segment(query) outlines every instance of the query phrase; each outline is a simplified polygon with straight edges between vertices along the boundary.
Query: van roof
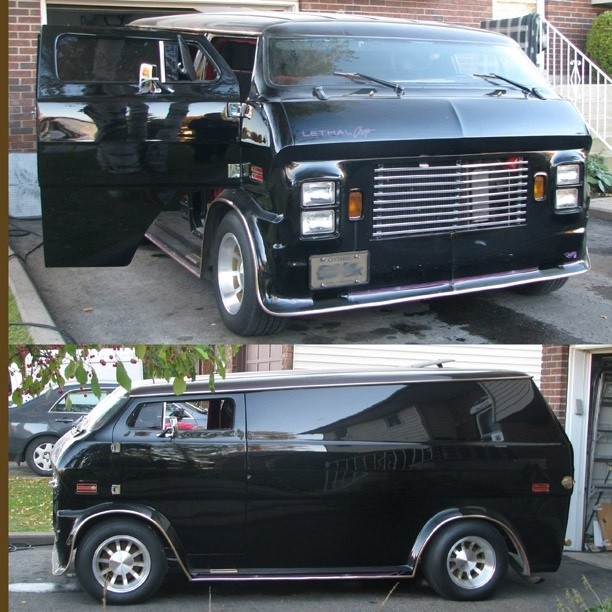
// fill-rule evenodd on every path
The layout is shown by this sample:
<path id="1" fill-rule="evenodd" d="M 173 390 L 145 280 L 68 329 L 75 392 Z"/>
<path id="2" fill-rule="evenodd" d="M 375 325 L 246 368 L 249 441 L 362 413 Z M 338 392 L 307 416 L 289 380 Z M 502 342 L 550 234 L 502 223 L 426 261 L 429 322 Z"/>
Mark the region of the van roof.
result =
<path id="1" fill-rule="evenodd" d="M 365 371 L 353 370 L 301 371 L 289 370 L 273 372 L 243 373 L 230 373 L 224 378 L 214 376 L 214 392 L 221 393 L 255 391 L 263 391 L 277 389 L 309 388 L 327 386 L 390 384 L 403 384 L 413 382 L 446 382 L 475 380 L 530 379 L 529 375 L 522 372 L 502 370 L 471 370 L 440 368 L 400 368 L 392 370 L 381 370 Z M 173 394 L 172 382 L 147 380 L 135 382 L 129 395 L 135 397 L 157 395 Z M 200 376 L 194 381 L 189 381 L 185 395 L 210 392 L 210 376 Z"/>
<path id="2" fill-rule="evenodd" d="M 277 31 L 299 34 L 362 35 L 375 36 L 379 34 L 385 35 L 410 36 L 438 39 L 453 39 L 460 33 L 461 39 L 472 38 L 480 40 L 493 38 L 498 42 L 512 43 L 511 39 L 493 32 L 462 26 L 359 14 L 311 12 L 265 11 L 232 9 L 221 11 L 208 11 L 142 18 L 132 21 L 129 25 L 146 28 L 169 29 L 222 34 L 235 34 L 249 36 L 259 36 L 266 30 L 272 28 Z"/>

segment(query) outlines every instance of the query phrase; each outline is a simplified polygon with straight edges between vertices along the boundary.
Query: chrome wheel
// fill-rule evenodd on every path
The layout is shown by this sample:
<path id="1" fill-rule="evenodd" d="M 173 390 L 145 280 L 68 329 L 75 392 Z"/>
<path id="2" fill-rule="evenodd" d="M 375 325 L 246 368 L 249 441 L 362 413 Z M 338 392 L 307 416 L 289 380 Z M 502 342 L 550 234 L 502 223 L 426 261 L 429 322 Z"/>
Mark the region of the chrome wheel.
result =
<path id="1" fill-rule="evenodd" d="M 477 589 L 488 583 L 495 576 L 496 566 L 496 557 L 495 550 L 487 540 L 474 536 L 460 538 L 448 552 L 446 563 L 449 576 L 454 583 L 464 589 Z"/>
<path id="2" fill-rule="evenodd" d="M 223 306 L 228 313 L 235 315 L 240 309 L 244 299 L 244 261 L 242 251 L 239 243 L 234 234 L 226 233 L 221 240 L 218 251 L 217 260 L 217 282 L 220 296 Z"/>
<path id="3" fill-rule="evenodd" d="M 92 566 L 93 574 L 98 583 L 109 592 L 124 593 L 138 589 L 146 580 L 151 570 L 151 558 L 146 547 L 141 541 L 134 537 L 126 535 L 117 535 L 105 539 L 96 549 L 92 559 Z"/>

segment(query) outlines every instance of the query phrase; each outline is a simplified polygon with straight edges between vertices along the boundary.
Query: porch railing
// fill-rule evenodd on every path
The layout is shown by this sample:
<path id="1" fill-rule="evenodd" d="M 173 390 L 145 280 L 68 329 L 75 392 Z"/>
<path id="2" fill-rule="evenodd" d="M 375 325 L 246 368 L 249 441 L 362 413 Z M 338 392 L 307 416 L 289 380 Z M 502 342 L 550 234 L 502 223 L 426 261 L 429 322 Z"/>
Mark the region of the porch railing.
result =
<path id="1" fill-rule="evenodd" d="M 560 95 L 571 100 L 581 113 L 592 134 L 599 139 L 608 150 L 612 150 L 612 79 L 570 41 L 557 29 L 545 20 L 542 24 L 543 29 L 542 38 L 544 48 L 540 64 L 541 68 L 551 84 Z"/>
<path id="2" fill-rule="evenodd" d="M 511 37 L 519 43 L 525 52 L 547 77 L 554 89 L 562 96 L 572 101 L 581 113 L 593 136 L 600 140 L 607 149 L 612 151 L 612 79 L 581 51 L 555 27 L 535 12 L 519 17 L 495 20 L 485 20 L 480 23 L 482 28 L 497 31 Z"/>

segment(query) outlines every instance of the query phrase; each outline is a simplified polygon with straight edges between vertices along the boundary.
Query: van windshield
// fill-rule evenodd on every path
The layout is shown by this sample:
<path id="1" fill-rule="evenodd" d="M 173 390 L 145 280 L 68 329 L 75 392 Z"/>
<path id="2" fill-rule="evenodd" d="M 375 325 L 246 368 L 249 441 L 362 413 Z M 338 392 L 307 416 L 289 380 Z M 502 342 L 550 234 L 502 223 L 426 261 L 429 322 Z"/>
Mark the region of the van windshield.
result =
<path id="1" fill-rule="evenodd" d="M 124 404 L 127 399 L 127 391 L 119 386 L 111 393 L 105 397 L 82 419 L 77 422 L 73 428 L 76 429 L 76 434 L 86 430 L 91 431 L 97 430 L 108 422 Z"/>
<path id="2" fill-rule="evenodd" d="M 394 84 L 400 84 L 407 89 L 412 86 L 437 85 L 460 87 L 491 88 L 492 84 L 483 80 L 482 75 L 498 75 L 527 87 L 550 89 L 544 77 L 518 46 L 503 44 L 393 38 L 308 36 L 304 37 L 270 37 L 267 42 L 268 81 L 275 86 L 323 86 L 361 83 L 365 86 L 372 86 L 372 81 L 363 77 L 371 77 Z M 507 81 L 499 81 L 499 88 L 514 89 Z"/>

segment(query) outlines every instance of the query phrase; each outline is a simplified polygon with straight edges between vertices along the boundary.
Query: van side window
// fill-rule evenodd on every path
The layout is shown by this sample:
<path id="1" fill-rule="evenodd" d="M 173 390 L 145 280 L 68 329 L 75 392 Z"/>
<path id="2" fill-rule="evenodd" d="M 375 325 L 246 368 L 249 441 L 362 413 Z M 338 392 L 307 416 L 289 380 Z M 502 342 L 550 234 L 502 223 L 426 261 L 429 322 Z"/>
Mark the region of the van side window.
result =
<path id="1" fill-rule="evenodd" d="M 463 381 L 444 383 L 421 383 L 391 386 L 355 387 L 318 389 L 300 389 L 285 391 L 252 393 L 247 400 L 249 438 L 269 437 L 293 439 L 398 442 L 420 443 L 431 442 L 500 442 L 551 439 L 556 435 L 545 405 L 538 408 L 532 404 L 537 401 L 530 379 L 506 380 L 481 382 Z"/>
<path id="2" fill-rule="evenodd" d="M 256 39 L 250 38 L 215 37 L 211 42 L 215 48 L 227 63 L 238 79 L 241 95 L 241 99 L 245 100 L 250 90 L 251 80 L 254 67 L 256 47 Z"/>
<path id="3" fill-rule="evenodd" d="M 209 430 L 222 429 L 233 429 L 235 417 L 235 405 L 233 400 L 229 399 L 214 399 L 208 401 L 208 416 L 207 429 Z"/>
<path id="4" fill-rule="evenodd" d="M 214 81 L 219 77 L 219 73 L 215 65 L 201 47 L 197 44 L 193 42 L 186 42 L 187 46 L 195 73 L 198 81 Z M 181 58 L 180 49 L 178 43 L 170 42 L 164 42 L 164 56 L 166 79 L 167 82 L 187 81 L 191 80 L 189 76 L 185 71 L 181 69 Z"/>
<path id="5" fill-rule="evenodd" d="M 58 77 L 64 82 L 91 82 L 102 83 L 107 82 L 130 83 L 138 82 L 140 64 L 145 63 L 159 65 L 158 41 L 153 39 L 139 38 L 119 38 L 66 34 L 58 39 L 56 52 Z"/>
<path id="6" fill-rule="evenodd" d="M 126 422 L 127 426 L 133 429 L 160 430 L 162 429 L 162 416 L 164 406 L 162 402 L 156 402 L 152 403 L 147 403 L 139 404 L 131 413 Z"/>
<path id="7" fill-rule="evenodd" d="M 235 402 L 230 398 L 215 398 L 213 399 L 187 402 L 171 401 L 164 402 L 160 401 L 144 403 L 139 404 L 130 414 L 126 422 L 127 427 L 133 429 L 160 430 L 169 427 L 172 418 L 177 418 L 179 431 L 230 430 L 234 428 L 235 414 Z"/>

